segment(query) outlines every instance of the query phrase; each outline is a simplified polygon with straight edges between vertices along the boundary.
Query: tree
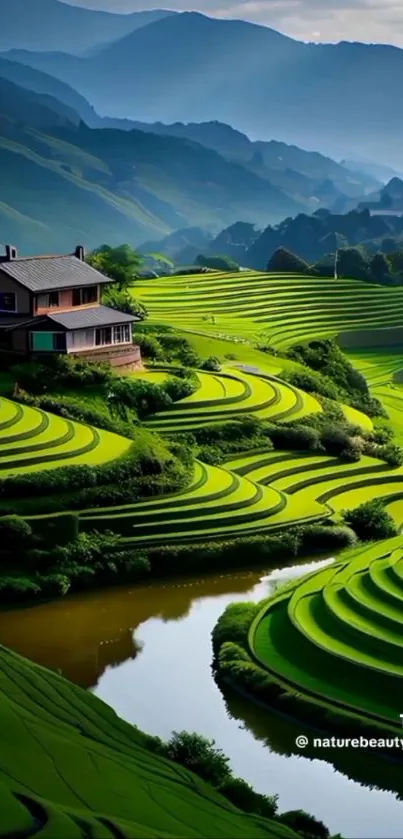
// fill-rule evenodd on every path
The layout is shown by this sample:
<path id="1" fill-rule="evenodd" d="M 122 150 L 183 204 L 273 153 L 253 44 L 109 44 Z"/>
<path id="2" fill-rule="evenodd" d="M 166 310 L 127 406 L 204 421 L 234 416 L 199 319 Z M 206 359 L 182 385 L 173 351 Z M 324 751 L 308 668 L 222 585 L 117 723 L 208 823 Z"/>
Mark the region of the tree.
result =
<path id="1" fill-rule="evenodd" d="M 120 290 L 127 290 L 133 283 L 137 275 L 143 264 L 143 257 L 128 244 L 124 244 L 113 248 L 108 245 L 103 245 L 88 255 L 86 260 L 88 264 L 116 282 L 116 287 Z"/>
<path id="2" fill-rule="evenodd" d="M 343 511 L 342 515 L 345 523 L 353 529 L 359 538 L 363 541 L 377 540 L 395 536 L 397 532 L 393 518 L 389 515 L 379 499 L 375 499 L 370 501 L 365 502 L 354 509 L 349 511 Z"/>
<path id="3" fill-rule="evenodd" d="M 403 279 L 403 250 L 396 250 L 393 252 L 388 254 L 388 258 L 391 269 L 394 274 Z"/>
<path id="4" fill-rule="evenodd" d="M 270 272 L 309 273 L 309 265 L 303 260 L 283 247 L 279 247 L 272 255 L 267 265 L 267 271 Z"/>
<path id="5" fill-rule="evenodd" d="M 340 249 L 338 252 L 338 275 L 341 277 L 347 277 L 357 279 L 369 279 L 369 266 L 368 259 L 360 247 L 352 247 L 350 248 Z"/>
<path id="6" fill-rule="evenodd" d="M 288 811 L 277 816 L 278 820 L 285 824 L 307 839 L 327 839 L 330 835 L 329 831 L 325 825 L 318 819 L 302 810 L 298 810 L 294 811 Z"/>
<path id="7" fill-rule="evenodd" d="M 373 257 L 370 263 L 369 268 L 370 274 L 372 279 L 380 284 L 390 277 L 390 264 L 386 256 L 382 253 L 376 253 Z"/>
<path id="8" fill-rule="evenodd" d="M 215 787 L 219 787 L 227 781 L 231 779 L 232 775 L 229 765 L 229 758 L 219 749 L 215 747 L 215 741 L 206 738 L 199 734 L 185 731 L 178 732 L 174 731 L 171 738 L 165 746 L 164 755 L 168 758 L 190 769 Z"/>

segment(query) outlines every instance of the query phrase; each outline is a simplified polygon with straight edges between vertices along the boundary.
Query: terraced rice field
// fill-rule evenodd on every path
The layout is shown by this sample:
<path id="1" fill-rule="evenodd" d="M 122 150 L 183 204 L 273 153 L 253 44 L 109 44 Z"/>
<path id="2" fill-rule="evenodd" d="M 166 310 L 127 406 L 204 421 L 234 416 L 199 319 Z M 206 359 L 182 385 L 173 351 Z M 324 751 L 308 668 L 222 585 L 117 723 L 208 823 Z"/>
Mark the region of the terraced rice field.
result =
<path id="1" fill-rule="evenodd" d="M 161 278 L 136 284 L 135 295 L 146 307 L 153 320 L 169 323 L 179 328 L 199 332 L 250 339 L 259 334 L 265 334 L 273 345 L 281 348 L 302 340 L 335 335 L 342 331 L 354 331 L 366 328 L 377 329 L 401 328 L 403 317 L 403 288 L 376 286 L 349 279 L 318 278 L 295 274 L 281 274 L 247 271 L 239 273 L 223 273 Z"/>
<path id="2" fill-rule="evenodd" d="M 223 468 L 197 462 L 192 486 L 185 492 L 152 500 L 118 507 L 87 510 L 80 515 L 81 530 L 104 529 L 112 530 L 120 534 L 125 542 L 145 543 L 149 544 L 181 541 L 201 541 L 209 538 L 249 533 L 270 527 L 276 519 L 276 515 L 286 504 L 285 496 L 272 488 L 258 485 Z"/>
<path id="3" fill-rule="evenodd" d="M 358 463 L 345 463 L 333 457 L 292 452 L 262 451 L 254 454 L 233 458 L 225 463 L 226 468 L 257 483 L 268 485 L 286 497 L 286 503 L 282 510 L 274 517 L 272 525 L 287 521 L 296 522 L 303 519 L 352 509 L 365 501 L 377 498 L 392 499 L 387 508 L 395 520 L 398 527 L 403 525 L 403 505 L 398 499 L 399 494 L 403 499 L 403 467 L 392 468 L 377 458 L 362 456 Z"/>
<path id="4" fill-rule="evenodd" d="M 351 509 L 366 500 L 383 498 L 398 527 L 403 526 L 403 467 L 392 468 L 376 458 L 364 456 L 356 463 L 347 463 L 333 457 L 274 450 L 262 450 L 257 453 L 233 457 L 220 467 L 207 465 L 197 461 L 193 484 L 183 493 L 117 507 L 86 510 L 80 514 L 81 530 L 109 529 L 119 534 L 125 542 L 153 544 L 190 541 L 194 542 L 231 535 L 246 535 L 285 527 L 289 524 L 320 520 L 346 509 Z"/>
<path id="5" fill-rule="evenodd" d="M 65 419 L 38 409 L 25 406 L 1 397 L 0 402 L 0 478 L 12 475 L 66 466 L 86 464 L 101 464 L 119 457 L 127 452 L 131 445 L 131 441 L 118 435 Z"/>
<path id="6" fill-rule="evenodd" d="M 356 486 L 371 486 L 374 497 L 383 492 L 382 480 L 387 486 L 384 494 L 388 495 L 389 483 L 394 494 L 403 486 L 403 469 L 392 471 L 377 459 L 365 458 L 358 464 L 344 464 L 334 458 L 306 457 L 284 452 L 263 451 L 245 458 L 236 458 L 220 467 L 197 463 L 193 485 L 180 494 L 118 507 L 86 510 L 80 514 L 81 529 L 112 529 L 128 542 L 153 544 L 162 542 L 195 541 L 232 535 L 245 535 L 284 526 L 290 523 L 328 517 L 333 511 L 333 498 L 342 493 L 345 507 L 355 506 L 346 496 Z M 200 388 L 190 396 L 176 403 L 170 410 L 158 413 L 147 424 L 160 433 L 179 433 L 231 419 L 247 414 L 266 419 L 295 419 L 322 409 L 313 397 L 274 377 L 249 373 L 226 366 L 220 374 L 199 372 Z M 371 428 L 371 420 L 351 408 L 351 419 Z"/>
<path id="7" fill-rule="evenodd" d="M 286 685 L 325 704 L 335 704 L 343 709 L 386 724 L 401 733 L 402 694 L 401 690 L 403 671 L 403 537 L 397 537 L 344 553 L 340 560 L 291 584 L 263 606 L 252 625 L 249 634 L 249 648 L 257 662 Z"/>
<path id="8" fill-rule="evenodd" d="M 177 402 L 168 410 L 157 413 L 148 420 L 149 427 L 159 432 L 176 433 L 207 425 L 227 421 L 245 415 L 251 415 L 260 419 L 299 419 L 307 415 L 321 411 L 321 405 L 314 397 L 305 393 L 273 376 L 255 373 L 225 365 L 220 373 L 197 372 L 201 386 L 192 395 Z"/>
<path id="9" fill-rule="evenodd" d="M 145 748 L 144 735 L 121 719 L 105 704 L 94 696 L 53 673 L 0 646 L 0 720 L 1 742 L 0 783 L 0 838 L 30 839 L 84 839 L 91 836 L 95 839 L 158 839 L 164 837 L 189 837 L 234 838 L 297 839 L 296 834 L 281 824 L 240 812 L 202 780 L 180 766 L 153 754 Z"/>

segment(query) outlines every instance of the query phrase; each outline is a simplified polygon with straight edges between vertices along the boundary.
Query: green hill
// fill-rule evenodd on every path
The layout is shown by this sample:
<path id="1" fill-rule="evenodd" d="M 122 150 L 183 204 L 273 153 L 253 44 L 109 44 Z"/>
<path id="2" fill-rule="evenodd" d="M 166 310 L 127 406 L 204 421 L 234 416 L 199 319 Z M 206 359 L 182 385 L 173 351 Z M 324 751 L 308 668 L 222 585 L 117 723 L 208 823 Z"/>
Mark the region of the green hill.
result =
<path id="1" fill-rule="evenodd" d="M 141 839 L 207 837 L 293 839 L 297 835 L 281 824 L 243 814 L 200 779 L 185 769 L 147 751 L 145 736 L 132 726 L 124 722 L 103 702 L 55 674 L 26 660 L 0 646 L 0 720 L 1 742 L 0 785 L 0 838 L 5 839 L 55 839 L 59 837 L 66 839 Z"/>

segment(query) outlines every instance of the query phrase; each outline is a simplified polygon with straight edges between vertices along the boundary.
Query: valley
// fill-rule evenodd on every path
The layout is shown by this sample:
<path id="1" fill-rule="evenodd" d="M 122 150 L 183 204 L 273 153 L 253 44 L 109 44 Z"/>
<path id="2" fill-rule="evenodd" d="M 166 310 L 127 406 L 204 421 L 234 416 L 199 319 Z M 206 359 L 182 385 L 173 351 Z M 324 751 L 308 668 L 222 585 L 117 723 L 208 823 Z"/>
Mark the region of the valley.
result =
<path id="1" fill-rule="evenodd" d="M 402 116 L 392 93 L 402 72 L 401 9 L 336 3 L 250 4 L 229 8 L 139 8 L 132 0 L 34 0 L 0 1 L 0 343 L 0 839 L 364 839 L 400 839 L 402 822 L 403 534 L 403 211 Z"/>

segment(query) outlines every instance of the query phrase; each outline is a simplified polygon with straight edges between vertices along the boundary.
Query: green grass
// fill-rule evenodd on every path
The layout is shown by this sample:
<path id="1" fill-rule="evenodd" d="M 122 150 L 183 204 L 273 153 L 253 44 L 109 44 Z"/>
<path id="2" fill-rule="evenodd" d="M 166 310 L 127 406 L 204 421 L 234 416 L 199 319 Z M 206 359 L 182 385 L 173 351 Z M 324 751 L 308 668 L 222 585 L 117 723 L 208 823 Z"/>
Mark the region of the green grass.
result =
<path id="1" fill-rule="evenodd" d="M 146 750 L 144 734 L 124 722 L 102 701 L 55 674 L 26 660 L 0 646 L 0 720 L 1 742 L 0 785 L 0 837 L 35 837 L 42 839 L 83 839 L 90 836 L 105 839 L 141 839 L 207 837 L 268 837 L 290 839 L 296 835 L 281 824 L 242 813 L 200 779 L 185 769 Z"/>
<path id="2" fill-rule="evenodd" d="M 292 686 L 306 696 L 337 705 L 398 728 L 401 709 L 401 679 L 403 675 L 403 577 L 393 571 L 396 565 L 401 570 L 403 558 L 403 537 L 395 538 L 345 552 L 338 561 L 295 582 L 263 605 L 250 630 L 249 637 L 250 651 L 259 663 L 282 682 Z"/>
<path id="3" fill-rule="evenodd" d="M 311 277 L 293 274 L 266 274 L 262 272 L 249 271 L 236 274 L 229 273 L 160 278 L 135 285 L 135 296 L 145 304 L 152 318 L 192 332 L 208 333 L 218 339 L 229 337 L 250 340 L 263 333 L 274 346 L 281 348 L 303 340 L 337 335 L 341 331 L 353 331 L 371 328 L 401 327 L 403 311 L 403 289 L 369 285 L 356 280 Z"/>
<path id="4" fill-rule="evenodd" d="M 168 410 L 159 412 L 147 420 L 150 428 L 168 433 L 176 433 L 189 430 L 193 428 L 230 420 L 246 415 L 252 415 L 259 419 L 272 419 L 279 420 L 300 419 L 305 416 L 322 410 L 320 403 L 313 397 L 269 374 L 249 372 L 226 364 L 220 373 L 197 372 L 201 386 L 189 397 L 178 401 Z"/>
<path id="5" fill-rule="evenodd" d="M 96 429 L 78 422 L 73 422 L 38 409 L 19 404 L 1 397 L 0 402 L 0 478 L 40 470 L 80 464 L 95 465 L 102 464 L 124 455 L 130 448 L 132 441 L 113 433 Z"/>

